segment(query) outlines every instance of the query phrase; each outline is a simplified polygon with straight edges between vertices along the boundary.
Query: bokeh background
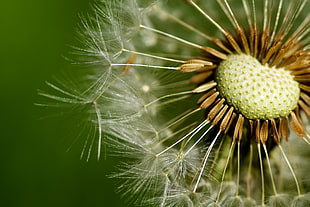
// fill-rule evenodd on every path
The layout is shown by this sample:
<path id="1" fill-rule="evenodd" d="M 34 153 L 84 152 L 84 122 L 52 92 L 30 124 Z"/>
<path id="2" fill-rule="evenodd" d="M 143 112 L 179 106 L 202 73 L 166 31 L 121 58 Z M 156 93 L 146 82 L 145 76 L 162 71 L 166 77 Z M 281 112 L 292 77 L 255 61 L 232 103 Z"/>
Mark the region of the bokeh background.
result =
<path id="1" fill-rule="evenodd" d="M 67 68 L 69 63 L 63 57 L 69 50 L 68 46 L 73 40 L 74 30 L 78 21 L 78 14 L 85 12 L 89 9 L 89 0 L 61 0 L 45 1 L 39 0 L 21 1 L 0 1 L 0 88 L 1 100 L 0 113 L 1 121 L 0 128 L 1 132 L 0 139 L 0 206 L 9 207 L 63 207 L 124 206 L 119 197 L 114 191 L 116 184 L 105 176 L 113 171 L 114 163 L 112 159 L 98 161 L 92 158 L 89 162 L 79 159 L 80 148 L 73 147 L 68 151 L 68 143 L 65 130 L 57 120 L 48 118 L 46 110 L 34 105 L 38 102 L 37 89 L 46 89 L 45 80 L 51 80 L 52 76 Z"/>

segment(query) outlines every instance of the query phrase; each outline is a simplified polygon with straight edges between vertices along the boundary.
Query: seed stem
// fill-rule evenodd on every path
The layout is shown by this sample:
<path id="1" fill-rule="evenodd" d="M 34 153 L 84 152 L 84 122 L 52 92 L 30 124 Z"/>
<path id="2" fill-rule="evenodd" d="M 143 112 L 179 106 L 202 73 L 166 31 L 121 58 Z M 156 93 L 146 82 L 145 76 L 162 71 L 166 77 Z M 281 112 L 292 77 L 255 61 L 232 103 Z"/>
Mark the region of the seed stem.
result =
<path id="1" fill-rule="evenodd" d="M 170 58 L 166 58 L 161 56 L 153 55 L 141 52 L 130 50 L 123 48 L 123 51 L 126 52 L 133 53 L 139 55 L 153 58 L 158 59 L 169 61 L 174 62 L 181 63 L 185 63 L 185 61 L 181 60 L 174 59 Z"/>
<path id="2" fill-rule="evenodd" d="M 276 196 L 278 195 L 275 184 L 273 175 L 272 171 L 269 157 L 267 149 L 265 144 L 263 144 L 263 148 L 265 153 L 268 166 L 269 172 L 271 179 L 273 189 L 274 193 Z"/>
<path id="3" fill-rule="evenodd" d="M 193 191 L 195 193 L 198 187 L 198 185 L 200 181 L 204 170 L 207 163 L 209 157 L 213 148 L 213 147 L 215 144 L 218 138 L 221 133 L 221 131 L 219 131 L 214 139 L 208 148 L 208 149 L 203 159 L 203 162 L 195 185 Z"/>
<path id="4" fill-rule="evenodd" d="M 175 146 L 185 139 L 189 136 L 190 136 L 189 140 L 190 139 L 194 136 L 204 127 L 209 123 L 207 120 L 205 120 L 199 124 L 196 128 L 187 134 L 185 135 L 174 143 L 156 155 L 157 157 L 161 155 Z"/>
<path id="5" fill-rule="evenodd" d="M 231 144 L 227 158 L 224 168 L 223 172 L 222 173 L 221 183 L 220 186 L 217 197 L 216 202 L 217 204 L 219 201 L 222 190 L 225 177 L 227 168 L 229 163 L 230 159 L 235 147 L 236 141 L 233 141 Z"/>
<path id="6" fill-rule="evenodd" d="M 262 193 L 261 198 L 261 205 L 264 206 L 265 202 L 264 200 L 265 196 L 265 192 L 264 177 L 263 163 L 262 159 L 261 150 L 260 143 L 257 144 L 258 149 L 259 159 L 260 164 L 261 176 L 261 188 L 262 186 L 261 193 Z"/>
<path id="7" fill-rule="evenodd" d="M 141 64 L 130 64 L 122 63 L 118 63 L 116 64 L 111 64 L 111 66 L 128 66 L 143 67 L 153 68 L 160 69 L 176 70 L 180 69 L 178 67 L 164 66 L 153 65 Z"/>
<path id="8" fill-rule="evenodd" d="M 144 25 L 140 25 L 141 28 L 157 33 L 168 37 L 183 43 L 191 46 L 197 48 L 201 49 L 203 47 L 199 45 L 186 40 L 181 38 L 165 32 L 160 30 L 149 27 Z"/>
<path id="9" fill-rule="evenodd" d="M 250 187 L 251 183 L 250 185 L 251 173 L 252 168 L 253 156 L 253 146 L 251 142 L 250 147 L 250 149 L 249 162 L 247 174 L 247 197 L 250 198 L 251 196 L 251 187 L 250 189 L 251 185 Z"/>
<path id="10" fill-rule="evenodd" d="M 226 36 L 227 34 L 227 32 L 213 19 L 205 12 L 195 3 L 191 0 L 188 2 L 191 4 L 204 16 L 213 24 Z"/>
<path id="11" fill-rule="evenodd" d="M 297 177 L 292 167 L 292 166 L 289 161 L 281 145 L 279 144 L 278 143 L 279 150 L 280 148 L 281 153 L 283 156 L 291 172 L 295 182 L 297 190 L 298 196 L 302 195 L 301 194 L 301 192 L 298 180 L 297 181 Z"/>
<path id="12" fill-rule="evenodd" d="M 237 184 L 236 189 L 236 198 L 239 194 L 239 190 L 240 174 L 240 139 L 237 144 L 237 177 L 236 186 Z"/>

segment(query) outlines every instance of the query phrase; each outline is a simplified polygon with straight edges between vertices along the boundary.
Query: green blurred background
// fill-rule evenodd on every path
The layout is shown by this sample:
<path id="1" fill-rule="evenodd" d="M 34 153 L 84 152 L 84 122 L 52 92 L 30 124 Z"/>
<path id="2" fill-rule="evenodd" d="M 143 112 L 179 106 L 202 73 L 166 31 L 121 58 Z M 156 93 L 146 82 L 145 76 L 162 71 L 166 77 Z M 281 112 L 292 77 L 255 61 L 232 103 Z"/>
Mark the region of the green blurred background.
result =
<path id="1" fill-rule="evenodd" d="M 0 6 L 0 64 L 1 124 L 0 155 L 1 159 L 0 176 L 0 206 L 11 207 L 41 207 L 116 206 L 124 206 L 119 197 L 114 191 L 116 184 L 105 176 L 113 171 L 113 159 L 97 161 L 93 159 L 88 162 L 79 159 L 80 148 L 73 148 L 67 153 L 68 143 L 64 130 L 55 119 L 43 119 L 47 112 L 33 104 L 39 101 L 37 89 L 46 88 L 45 81 L 66 68 L 69 64 L 61 57 L 68 52 L 68 45 L 73 41 L 74 29 L 78 21 L 78 13 L 86 12 L 89 7 L 89 0 L 55 0 L 51 1 L 32 0 L 28 1 L 1 1 Z"/>

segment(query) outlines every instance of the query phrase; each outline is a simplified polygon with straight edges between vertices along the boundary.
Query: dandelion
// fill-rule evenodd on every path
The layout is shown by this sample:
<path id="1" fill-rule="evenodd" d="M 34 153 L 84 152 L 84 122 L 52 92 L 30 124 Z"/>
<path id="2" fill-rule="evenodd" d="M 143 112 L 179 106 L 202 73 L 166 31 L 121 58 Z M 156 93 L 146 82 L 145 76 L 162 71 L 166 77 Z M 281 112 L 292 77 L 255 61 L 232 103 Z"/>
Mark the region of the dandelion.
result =
<path id="1" fill-rule="evenodd" d="M 128 199 L 136 204 L 150 206 L 310 206 L 308 170 L 310 136 L 307 129 L 308 118 L 310 114 L 309 37 L 309 2 L 302 0 L 258 0 L 169 1 L 124 1 L 97 1 L 93 8 L 95 15 L 84 17 L 81 24 L 80 39 L 84 47 L 75 48 L 75 63 L 86 64 L 88 69 L 83 69 L 74 88 L 66 90 L 50 84 L 60 95 L 40 94 L 73 107 L 76 113 L 82 114 L 86 124 L 82 129 L 86 138 L 81 156 L 88 160 L 96 145 L 98 160 L 104 145 L 107 155 L 113 154 L 121 157 L 120 170 L 114 177 L 123 181 L 119 189 Z"/>

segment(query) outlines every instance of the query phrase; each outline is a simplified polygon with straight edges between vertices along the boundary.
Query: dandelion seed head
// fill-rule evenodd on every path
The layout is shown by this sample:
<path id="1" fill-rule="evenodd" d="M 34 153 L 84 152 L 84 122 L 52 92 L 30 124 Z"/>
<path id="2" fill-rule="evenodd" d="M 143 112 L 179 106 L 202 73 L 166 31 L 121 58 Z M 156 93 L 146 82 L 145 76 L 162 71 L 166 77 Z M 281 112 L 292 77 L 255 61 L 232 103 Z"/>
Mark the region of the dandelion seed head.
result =
<path id="1" fill-rule="evenodd" d="M 92 127 L 84 145 L 83 153 L 89 157 L 91 149 L 98 143 L 98 152 L 105 143 L 109 154 L 120 156 L 119 172 L 115 176 L 123 181 L 119 189 L 131 201 L 140 206 L 194 206 L 288 206 L 304 206 L 309 204 L 309 198 L 306 193 L 309 189 L 308 171 L 305 164 L 309 155 L 301 150 L 304 144 L 297 145 L 296 139 L 289 138 L 290 130 L 294 131 L 301 141 L 310 142 L 309 128 L 307 119 L 310 115 L 309 31 L 309 1 L 267 0 L 245 0 L 183 1 L 131 0 L 114 0 L 108 1 L 98 0 L 94 7 L 95 15 L 84 17 L 80 29 L 82 47 L 77 47 L 75 53 L 79 57 L 77 62 L 87 63 L 94 70 L 94 74 L 82 74 L 84 79 L 77 82 L 78 88 L 69 92 L 52 86 L 61 96 L 43 95 L 54 100 L 76 105 L 84 107 L 83 114 L 88 114 L 86 122 Z M 283 143 L 282 138 L 288 141 Z"/>
<path id="2" fill-rule="evenodd" d="M 274 205 L 274 207 L 281 206 L 286 207 L 291 206 L 291 196 L 282 194 L 280 195 L 271 196 L 269 199 L 269 206 L 273 207 Z"/>
<path id="3" fill-rule="evenodd" d="M 302 195 L 294 198 L 294 200 L 292 202 L 291 207 L 303 207 L 310 206 L 310 200 L 309 196 L 310 198 L 309 192 L 308 194 Z"/>
<path id="4" fill-rule="evenodd" d="M 224 97 L 229 104 L 234 106 L 236 110 L 243 114 L 247 119 L 260 119 L 264 120 L 288 116 L 292 110 L 296 108 L 299 98 L 300 91 L 298 83 L 290 73 L 283 68 L 269 68 L 268 65 L 263 65 L 255 58 L 249 55 L 242 54 L 242 55 L 237 54 L 235 55 L 229 55 L 227 59 L 222 61 L 216 71 L 216 77 L 217 86 L 221 96 Z"/>
<path id="5" fill-rule="evenodd" d="M 226 202 L 225 201 L 224 207 L 240 207 L 244 206 L 244 202 L 241 197 L 237 196 L 229 198 Z"/>

